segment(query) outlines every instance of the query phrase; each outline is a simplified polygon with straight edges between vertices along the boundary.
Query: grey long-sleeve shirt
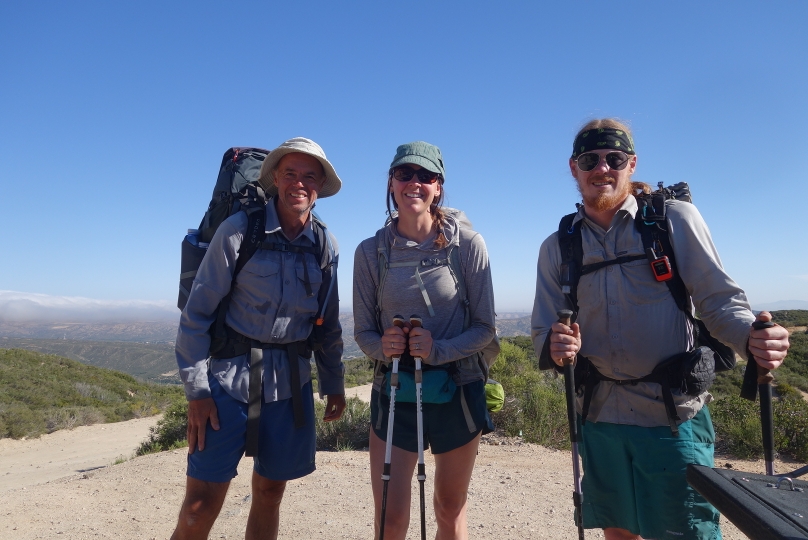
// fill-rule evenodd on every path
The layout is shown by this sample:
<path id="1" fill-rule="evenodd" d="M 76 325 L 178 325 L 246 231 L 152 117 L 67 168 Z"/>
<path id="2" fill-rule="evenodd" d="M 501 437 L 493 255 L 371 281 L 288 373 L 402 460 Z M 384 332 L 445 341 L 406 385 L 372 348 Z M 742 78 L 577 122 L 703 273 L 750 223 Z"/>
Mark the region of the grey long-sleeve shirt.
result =
<path id="1" fill-rule="evenodd" d="M 428 364 L 439 365 L 463 359 L 455 376 L 456 382 L 460 385 L 485 378 L 473 355 L 484 348 L 496 334 L 493 288 L 487 251 L 482 235 L 468 228 L 459 227 L 454 217 L 448 215 L 444 232 L 448 242 L 455 245 L 459 251 L 467 289 L 471 319 L 470 327 L 464 331 L 463 326 L 465 312 L 448 266 L 421 267 L 419 271 L 435 311 L 435 316 L 429 316 L 426 304 L 416 281 L 413 266 L 390 268 L 385 281 L 381 302 L 381 320 L 384 327 L 390 326 L 396 313 L 406 317 L 416 313 L 422 318 L 424 327 L 432 332 L 433 348 L 431 355 L 423 361 Z M 354 288 L 353 299 L 355 338 L 362 351 L 369 357 L 384 363 L 391 361 L 383 355 L 381 337 L 376 320 L 376 295 L 378 284 L 378 256 L 375 236 L 363 241 L 357 248 L 354 261 Z M 395 226 L 391 223 L 384 231 L 390 243 L 390 262 L 420 261 L 429 258 L 447 258 L 447 248 L 435 250 L 433 238 L 419 245 L 397 234 Z M 379 389 L 384 376 L 377 371 L 373 387 Z"/>
<path id="2" fill-rule="evenodd" d="M 646 259 L 625 264 L 608 266 L 580 278 L 578 287 L 579 319 L 582 341 L 581 354 L 589 358 L 601 373 L 615 379 L 632 379 L 648 375 L 657 364 L 675 354 L 692 349 L 694 339 L 692 325 L 676 304 L 665 283 L 655 281 Z M 750 327 L 754 319 L 745 294 L 723 269 L 706 224 L 694 205 L 679 201 L 667 201 L 667 216 L 670 240 L 676 256 L 678 270 L 691 296 L 696 309 L 712 335 L 741 354 L 745 354 Z M 588 420 L 648 427 L 668 425 L 659 385 L 651 382 L 620 386 L 603 380 L 598 384 L 592 399 Z M 591 264 L 624 256 L 645 254 L 641 236 L 633 223 L 638 208 L 635 197 L 629 196 L 615 216 L 608 232 L 587 218 L 581 209 L 574 221 L 582 221 L 583 264 Z M 559 268 L 562 259 L 556 232 L 544 241 L 540 249 L 535 300 L 532 318 L 532 339 L 537 352 L 541 351 L 553 322 L 557 320 L 556 310 L 569 307 L 560 287 Z M 684 421 L 693 417 L 711 398 L 709 393 L 694 397 L 673 392 L 679 417 Z M 578 409 L 582 404 L 582 397 L 578 397 Z"/>
<path id="3" fill-rule="evenodd" d="M 318 311 L 318 292 L 323 282 L 318 260 L 312 255 L 259 249 L 238 274 L 225 323 L 243 335 L 264 343 L 289 343 L 307 339 L 312 328 L 311 319 Z M 194 281 L 188 301 L 181 316 L 175 350 L 180 373 L 188 401 L 211 396 L 207 375 L 210 340 L 208 329 L 214 320 L 216 307 L 230 289 L 238 251 L 247 225 L 246 213 L 240 212 L 226 219 L 216 231 Z M 338 312 L 339 303 L 336 270 L 334 266 L 333 287 L 324 316 L 325 340 L 323 351 L 315 352 L 321 395 L 344 394 L 344 369 L 341 359 L 343 347 Z M 263 357 L 263 390 L 266 403 L 291 398 L 289 363 L 285 349 L 265 349 Z M 227 359 L 211 359 L 209 369 L 229 395 L 242 402 L 248 402 L 249 361 L 246 354 Z M 285 240 L 272 199 L 267 205 L 266 220 L 267 241 Z M 315 242 L 315 233 L 310 219 L 300 235 L 290 242 L 295 245 L 312 246 Z M 300 356 L 294 367 L 300 370 L 301 385 L 311 381 L 311 362 Z M 303 264 L 307 266 L 313 295 L 308 296 L 305 289 Z M 330 235 L 333 248 L 330 258 L 339 257 L 336 239 Z"/>

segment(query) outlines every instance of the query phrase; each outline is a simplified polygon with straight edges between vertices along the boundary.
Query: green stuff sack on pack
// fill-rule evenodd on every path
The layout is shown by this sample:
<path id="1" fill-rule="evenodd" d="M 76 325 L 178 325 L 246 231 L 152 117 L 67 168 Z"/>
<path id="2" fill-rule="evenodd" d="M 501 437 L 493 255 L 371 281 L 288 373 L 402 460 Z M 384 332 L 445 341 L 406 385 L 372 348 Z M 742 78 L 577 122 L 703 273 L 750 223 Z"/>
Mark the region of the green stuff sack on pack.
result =
<path id="1" fill-rule="evenodd" d="M 487 410 L 490 412 L 499 412 L 503 407 L 505 399 L 505 395 L 504 390 L 501 384 L 494 380 L 489 378 L 485 386 Z"/>

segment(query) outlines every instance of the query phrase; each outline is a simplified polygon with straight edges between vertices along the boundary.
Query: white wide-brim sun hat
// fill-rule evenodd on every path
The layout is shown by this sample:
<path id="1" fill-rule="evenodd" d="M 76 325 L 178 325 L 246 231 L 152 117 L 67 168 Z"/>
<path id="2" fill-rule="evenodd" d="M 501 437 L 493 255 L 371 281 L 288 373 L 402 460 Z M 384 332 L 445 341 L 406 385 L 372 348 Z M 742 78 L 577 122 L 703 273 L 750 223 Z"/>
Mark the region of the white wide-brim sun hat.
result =
<path id="1" fill-rule="evenodd" d="M 318 198 L 324 198 L 334 195 L 340 190 L 342 183 L 334 168 L 327 158 L 322 148 L 312 140 L 301 137 L 296 137 L 285 142 L 270 152 L 265 159 L 260 171 L 259 182 L 269 198 L 277 195 L 277 188 L 274 183 L 273 172 L 284 155 L 297 152 L 309 155 L 315 158 L 322 164 L 326 178 L 324 183 L 318 194 Z"/>

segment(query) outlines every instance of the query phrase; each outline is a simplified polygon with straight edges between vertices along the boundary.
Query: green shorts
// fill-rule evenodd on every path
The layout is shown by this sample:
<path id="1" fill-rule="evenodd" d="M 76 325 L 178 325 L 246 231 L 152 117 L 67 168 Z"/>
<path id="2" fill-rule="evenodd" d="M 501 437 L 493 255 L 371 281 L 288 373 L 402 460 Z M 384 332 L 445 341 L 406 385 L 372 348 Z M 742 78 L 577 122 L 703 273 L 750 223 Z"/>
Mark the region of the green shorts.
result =
<path id="1" fill-rule="evenodd" d="M 650 428 L 628 425 L 588 422 L 580 428 L 581 437 L 580 450 L 583 463 L 583 524 L 585 528 L 605 528 L 614 527 L 626 529 L 645 538 L 668 539 L 721 540 L 718 511 L 686 482 L 686 466 L 691 463 L 713 467 L 714 431 L 707 407 L 703 407 L 695 417 L 679 426 L 679 437 L 674 437 L 667 426 Z"/>

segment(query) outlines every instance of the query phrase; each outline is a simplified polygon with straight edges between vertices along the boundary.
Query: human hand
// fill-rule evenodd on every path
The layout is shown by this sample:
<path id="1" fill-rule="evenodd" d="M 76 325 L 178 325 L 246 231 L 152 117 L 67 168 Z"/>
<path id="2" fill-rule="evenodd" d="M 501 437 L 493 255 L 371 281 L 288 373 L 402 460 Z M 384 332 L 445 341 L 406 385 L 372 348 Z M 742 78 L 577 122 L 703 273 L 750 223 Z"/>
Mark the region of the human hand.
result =
<path id="1" fill-rule="evenodd" d="M 396 325 L 386 328 L 381 339 L 384 356 L 389 358 L 395 356 L 400 356 L 406 349 L 408 334 L 410 331 L 409 323 L 404 323 L 403 327 L 395 326 Z"/>
<path id="2" fill-rule="evenodd" d="M 581 347 L 581 335 L 578 323 L 574 323 L 569 326 L 565 325 L 560 322 L 554 322 L 551 328 L 552 332 L 550 336 L 550 354 L 551 358 L 559 367 L 563 367 L 565 359 L 570 359 L 574 362 L 575 358 Z M 567 364 L 571 361 L 567 360 Z"/>
<path id="3" fill-rule="evenodd" d="M 218 418 L 216 405 L 212 398 L 205 398 L 188 402 L 188 414 L 187 437 L 189 448 L 188 453 L 191 454 L 197 449 L 201 451 L 204 450 L 205 445 L 206 427 L 209 419 L 212 428 L 216 431 L 220 429 Z"/>
<path id="4" fill-rule="evenodd" d="M 327 396 L 327 400 L 323 420 L 326 422 L 336 421 L 341 417 L 346 406 L 345 394 L 333 394 Z"/>
<path id="5" fill-rule="evenodd" d="M 409 352 L 414 357 L 419 357 L 424 360 L 432 356 L 433 340 L 430 331 L 420 326 L 411 329 L 409 333 Z"/>
<path id="6" fill-rule="evenodd" d="M 750 329 L 750 336 L 748 342 L 748 348 L 758 365 L 769 370 L 777 369 L 783 362 L 787 354 L 788 349 L 790 345 L 788 331 L 780 325 L 775 326 L 758 330 Z M 756 321 L 767 322 L 771 321 L 772 317 L 770 313 L 766 311 L 762 311 L 756 316 Z"/>

